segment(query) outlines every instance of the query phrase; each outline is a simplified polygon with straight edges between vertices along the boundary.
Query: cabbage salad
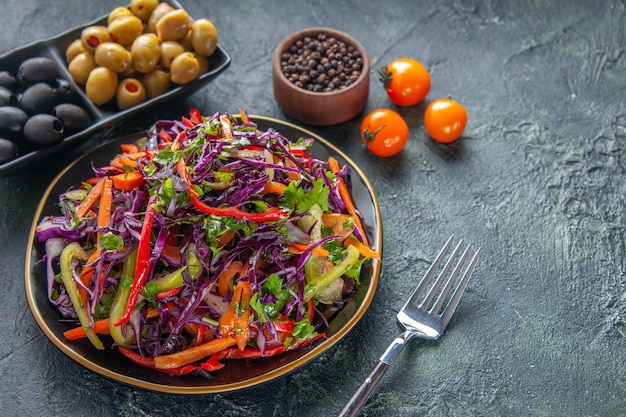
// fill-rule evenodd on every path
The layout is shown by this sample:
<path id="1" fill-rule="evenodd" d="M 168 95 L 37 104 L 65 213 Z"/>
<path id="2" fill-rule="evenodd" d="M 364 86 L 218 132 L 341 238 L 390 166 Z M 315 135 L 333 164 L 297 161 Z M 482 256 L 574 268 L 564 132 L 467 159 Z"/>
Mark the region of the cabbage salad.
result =
<path id="1" fill-rule="evenodd" d="M 147 132 L 147 145 L 125 144 L 107 166 L 93 167 L 93 175 L 59 196 L 60 214 L 43 217 L 35 230 L 39 240 L 45 244 L 48 298 L 58 308 L 63 320 L 73 324 L 63 335 L 69 340 L 87 338 L 96 349 L 114 348 L 136 363 L 171 375 L 198 374 L 206 376 L 226 365 L 226 359 L 249 359 L 272 356 L 311 345 L 315 340 L 325 337 L 323 328 L 356 289 L 363 263 L 380 255 L 370 248 L 358 213 L 349 194 L 349 166 L 340 167 L 336 159 L 318 160 L 310 154 L 313 138 L 299 138 L 294 144 L 274 129 L 263 131 L 242 111 L 239 117 L 217 113 L 207 118 L 194 109 L 187 118 L 157 121 Z"/>

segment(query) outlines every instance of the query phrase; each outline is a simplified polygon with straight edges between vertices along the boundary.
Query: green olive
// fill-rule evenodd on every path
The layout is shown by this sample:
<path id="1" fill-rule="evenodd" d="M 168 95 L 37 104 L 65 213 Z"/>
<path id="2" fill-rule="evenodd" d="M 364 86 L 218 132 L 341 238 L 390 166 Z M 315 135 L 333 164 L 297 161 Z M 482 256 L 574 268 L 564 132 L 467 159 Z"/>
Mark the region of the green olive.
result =
<path id="1" fill-rule="evenodd" d="M 193 54 L 198 61 L 199 65 L 199 74 L 201 75 L 207 72 L 209 68 L 209 63 L 208 59 L 204 56 L 201 55 L 196 52 L 193 52 Z"/>
<path id="2" fill-rule="evenodd" d="M 144 22 L 148 21 L 149 18 L 153 11 L 159 4 L 159 0 L 130 0 L 130 9 L 134 15 L 140 18 Z"/>
<path id="3" fill-rule="evenodd" d="M 146 92 L 144 87 L 140 81 L 133 78 L 129 78 L 121 81 L 117 89 L 116 96 L 116 101 L 119 109 L 124 110 L 137 105 L 145 101 L 146 97 Z"/>
<path id="4" fill-rule="evenodd" d="M 81 42 L 84 49 L 94 55 L 96 47 L 103 42 L 107 42 L 111 40 L 107 26 L 89 26 L 81 31 Z"/>
<path id="5" fill-rule="evenodd" d="M 121 80 L 127 78 L 138 78 L 142 75 L 132 67 L 132 61 L 131 59 L 131 64 L 125 71 L 118 73 L 118 78 Z"/>
<path id="6" fill-rule="evenodd" d="M 189 14 L 184 9 L 177 9 L 167 13 L 159 19 L 156 25 L 156 34 L 163 40 L 177 40 L 183 38 L 191 28 L 192 23 Z"/>
<path id="7" fill-rule="evenodd" d="M 200 19 L 193 22 L 191 29 L 191 43 L 194 51 L 203 56 L 209 56 L 213 54 L 217 47 L 218 36 L 218 32 L 212 22 L 207 19 Z"/>
<path id="8" fill-rule="evenodd" d="M 125 7 L 119 6 L 121 7 L 117 7 L 110 12 L 107 19 L 107 25 L 108 25 L 115 20 L 120 17 L 133 15 L 133 13 L 126 7 Z"/>
<path id="9" fill-rule="evenodd" d="M 88 52 L 81 52 L 68 64 L 68 69 L 73 78 L 76 83 L 83 85 L 85 84 L 90 73 L 93 69 L 97 67 L 94 56 Z"/>
<path id="10" fill-rule="evenodd" d="M 162 17 L 167 13 L 171 11 L 176 10 L 172 6 L 165 2 L 161 2 L 152 12 L 148 20 L 148 31 L 152 33 L 157 33 L 156 27 L 158 20 Z"/>
<path id="11" fill-rule="evenodd" d="M 171 87 L 170 75 L 167 71 L 157 68 L 152 71 L 143 77 L 143 84 L 146 91 L 146 95 L 148 99 L 150 99 L 161 95 L 167 92 Z"/>
<path id="12" fill-rule="evenodd" d="M 200 73 L 200 64 L 196 56 L 190 52 L 184 52 L 176 57 L 173 61 L 170 70 L 170 77 L 172 82 L 178 84 L 186 84 L 193 81 L 199 77 Z"/>
<path id="13" fill-rule="evenodd" d="M 162 42 L 160 46 L 160 60 L 159 62 L 162 67 L 169 69 L 174 58 L 184 52 L 185 52 L 185 49 L 179 42 L 171 40 L 167 40 Z"/>
<path id="14" fill-rule="evenodd" d="M 66 49 L 66 62 L 70 62 L 80 53 L 85 51 L 84 46 L 83 48 L 81 39 L 75 39 Z"/>
<path id="15" fill-rule="evenodd" d="M 98 67 L 93 69 L 90 73 L 85 86 L 85 90 L 88 98 L 97 105 L 101 105 L 107 103 L 115 96 L 118 83 L 118 77 L 116 73 L 105 67 Z"/>
<path id="16" fill-rule="evenodd" d="M 102 42 L 96 49 L 94 56 L 96 64 L 100 66 L 106 67 L 115 72 L 118 73 L 124 72 L 130 66 L 131 60 L 131 54 L 128 50 L 118 43 L 114 42 Z"/>
<path id="17" fill-rule="evenodd" d="M 183 38 L 178 41 L 184 47 L 186 51 L 193 51 L 193 47 L 191 41 L 191 36 L 192 32 L 190 29 L 185 35 Z"/>
<path id="18" fill-rule="evenodd" d="M 143 22 L 137 17 L 133 15 L 129 16 L 122 16 L 114 20 L 107 26 L 112 40 L 124 46 L 130 46 L 135 39 L 136 38 L 143 33 Z"/>
<path id="19" fill-rule="evenodd" d="M 132 59 L 132 66 L 138 73 L 147 73 L 152 71 L 158 63 L 161 55 L 160 44 L 160 40 L 154 33 L 146 33 L 137 37 L 132 44 L 130 52 Z"/>

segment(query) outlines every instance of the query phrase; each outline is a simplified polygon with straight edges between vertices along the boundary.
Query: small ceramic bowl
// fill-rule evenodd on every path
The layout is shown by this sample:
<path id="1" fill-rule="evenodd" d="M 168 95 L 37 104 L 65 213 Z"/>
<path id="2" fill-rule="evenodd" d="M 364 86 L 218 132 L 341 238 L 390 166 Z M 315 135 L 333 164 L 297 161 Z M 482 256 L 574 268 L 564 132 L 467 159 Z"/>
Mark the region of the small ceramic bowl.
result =
<path id="1" fill-rule="evenodd" d="M 299 121 L 313 125 L 335 125 L 346 121 L 352 118 L 362 111 L 366 104 L 369 95 L 370 75 L 370 63 L 365 48 L 355 39 L 346 33 L 330 28 L 313 27 L 294 32 L 281 41 L 274 53 L 272 61 L 272 69 L 273 89 L 276 101 L 285 114 Z M 281 67 L 282 55 L 288 51 L 295 42 L 306 37 L 316 37 L 320 34 L 325 34 L 327 39 L 333 37 L 339 41 L 343 41 L 347 46 L 353 46 L 360 54 L 362 61 L 360 75 L 349 86 L 339 89 L 318 92 L 294 85 L 284 74 Z"/>

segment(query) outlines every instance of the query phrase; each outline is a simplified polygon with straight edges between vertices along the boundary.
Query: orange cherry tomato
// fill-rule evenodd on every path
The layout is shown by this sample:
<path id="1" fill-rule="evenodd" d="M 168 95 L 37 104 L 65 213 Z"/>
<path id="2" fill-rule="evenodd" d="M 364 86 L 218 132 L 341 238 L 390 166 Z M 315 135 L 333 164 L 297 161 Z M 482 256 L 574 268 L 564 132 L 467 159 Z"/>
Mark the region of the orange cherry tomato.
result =
<path id="1" fill-rule="evenodd" d="M 407 123 L 399 114 L 392 110 L 386 109 L 378 109 L 371 112 L 363 119 L 360 129 L 361 135 L 363 142 L 367 144 L 368 149 L 377 156 L 385 157 L 394 155 L 400 151 L 405 145 L 408 139 L 409 133 L 409 129 Z"/>
<path id="2" fill-rule="evenodd" d="M 426 68 L 419 62 L 413 59 L 407 58 L 400 58 L 392 61 L 385 67 L 379 69 L 380 80 L 382 81 L 389 97 L 394 103 L 400 106 L 410 106 L 421 102 L 429 92 L 431 84 L 431 78 Z"/>
<path id="3" fill-rule="evenodd" d="M 431 102 L 427 108 L 424 115 L 424 122 L 426 130 L 431 137 L 436 141 L 442 143 L 449 143 L 453 142 L 459 138 L 464 130 L 467 120 L 467 116 L 465 108 L 459 103 L 451 99 L 438 99 Z"/>

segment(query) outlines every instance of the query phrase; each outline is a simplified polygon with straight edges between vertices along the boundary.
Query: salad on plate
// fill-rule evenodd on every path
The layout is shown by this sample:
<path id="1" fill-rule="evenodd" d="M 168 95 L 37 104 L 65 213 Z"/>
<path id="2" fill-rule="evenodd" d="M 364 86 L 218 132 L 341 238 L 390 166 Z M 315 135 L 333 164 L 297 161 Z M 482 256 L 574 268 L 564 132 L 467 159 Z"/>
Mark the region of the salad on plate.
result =
<path id="1" fill-rule="evenodd" d="M 234 359 L 252 360 L 310 346 L 315 340 L 325 337 L 324 328 L 358 286 L 362 265 L 380 256 L 368 243 L 367 235 L 350 194 L 350 170 L 331 156 L 326 160 L 315 159 L 309 151 L 314 139 L 305 137 L 292 142 L 275 129 L 262 130 L 242 111 L 238 117 L 219 113 L 207 117 L 192 109 L 188 118 L 158 121 L 149 129 L 145 144 L 126 143 L 107 166 L 93 166 L 93 176 L 85 178 L 59 196 L 60 214 L 44 216 L 36 227 L 36 237 L 44 243 L 48 299 L 60 312 L 60 319 L 72 324 L 63 335 L 68 340 L 87 338 L 96 349 L 115 349 L 135 363 L 170 375 L 198 374 L 208 377 Z"/>

